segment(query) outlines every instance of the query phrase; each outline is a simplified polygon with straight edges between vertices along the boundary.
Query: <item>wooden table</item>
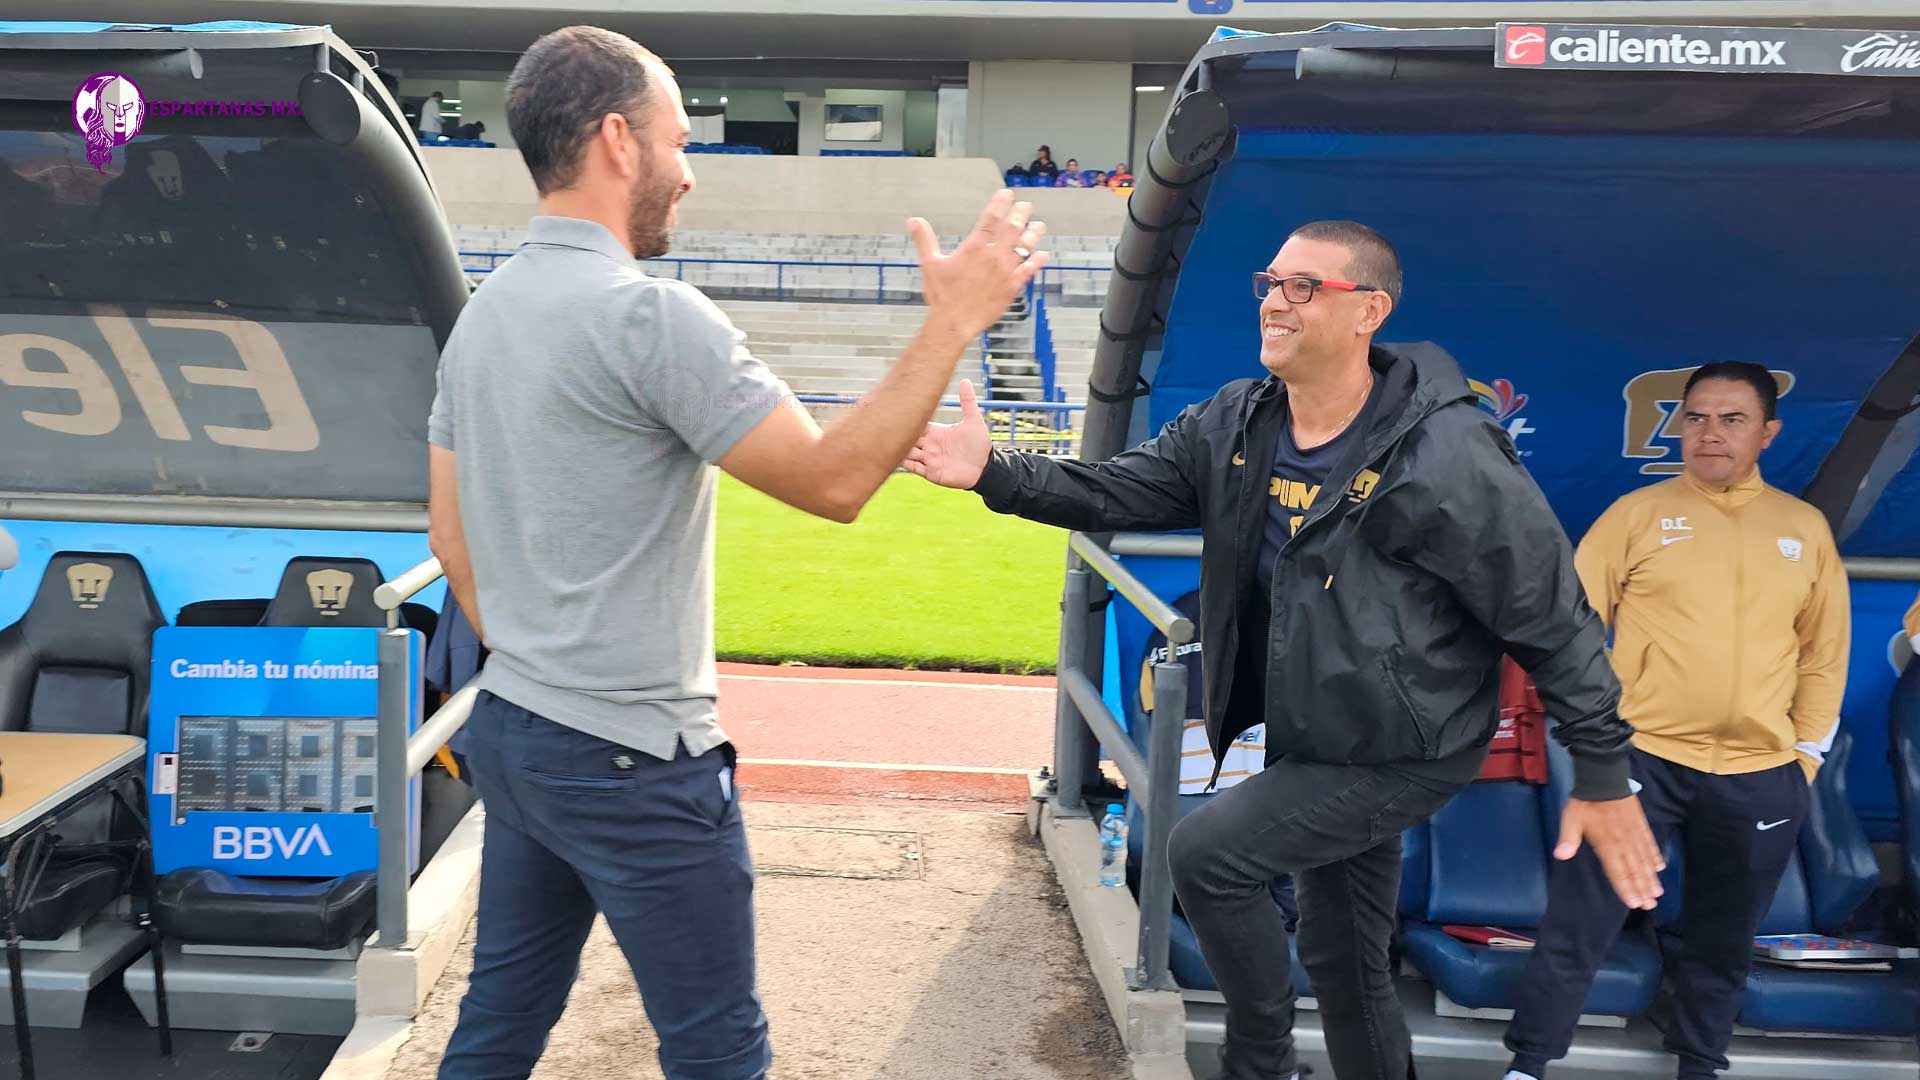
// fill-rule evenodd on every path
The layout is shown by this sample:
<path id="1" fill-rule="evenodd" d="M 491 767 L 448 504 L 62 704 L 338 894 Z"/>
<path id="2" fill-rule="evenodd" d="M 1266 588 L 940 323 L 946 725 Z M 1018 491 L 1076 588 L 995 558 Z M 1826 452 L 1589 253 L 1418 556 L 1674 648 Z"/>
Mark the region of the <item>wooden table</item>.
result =
<path id="1" fill-rule="evenodd" d="M 0 732 L 0 843 L 9 840 L 64 808 L 145 757 L 146 742 L 134 736 L 21 732 Z"/>
<path id="2" fill-rule="evenodd" d="M 29 899 L 22 892 L 30 888 L 38 872 L 21 872 L 44 856 L 53 838 L 45 827 L 90 795 L 110 785 L 123 774 L 144 766 L 146 740 L 123 735 L 0 732 L 0 846 L 6 846 L 9 872 L 0 905 L 4 925 L 17 1042 L 21 1056 L 22 1080 L 35 1079 L 24 987 L 20 943 L 15 924 L 18 908 Z M 29 880 L 15 880 L 16 874 Z"/>

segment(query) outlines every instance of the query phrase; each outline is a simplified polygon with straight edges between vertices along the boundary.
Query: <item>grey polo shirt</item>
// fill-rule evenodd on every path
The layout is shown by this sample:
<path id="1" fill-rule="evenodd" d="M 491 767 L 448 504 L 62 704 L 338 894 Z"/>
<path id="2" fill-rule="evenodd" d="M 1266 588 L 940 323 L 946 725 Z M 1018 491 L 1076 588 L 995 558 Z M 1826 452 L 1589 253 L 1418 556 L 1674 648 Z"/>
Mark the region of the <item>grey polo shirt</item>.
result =
<path id="1" fill-rule="evenodd" d="M 441 358 L 428 439 L 457 453 L 460 507 L 490 656 L 475 685 L 550 720 L 667 760 L 681 744 L 697 756 L 727 741 L 717 722 L 713 626 L 713 562 L 717 461 L 789 395 L 785 385 L 745 349 L 744 336 L 716 306 L 691 285 L 647 276 L 618 239 L 601 225 L 580 219 L 536 215 L 523 246 L 486 279 L 463 310 Z"/>

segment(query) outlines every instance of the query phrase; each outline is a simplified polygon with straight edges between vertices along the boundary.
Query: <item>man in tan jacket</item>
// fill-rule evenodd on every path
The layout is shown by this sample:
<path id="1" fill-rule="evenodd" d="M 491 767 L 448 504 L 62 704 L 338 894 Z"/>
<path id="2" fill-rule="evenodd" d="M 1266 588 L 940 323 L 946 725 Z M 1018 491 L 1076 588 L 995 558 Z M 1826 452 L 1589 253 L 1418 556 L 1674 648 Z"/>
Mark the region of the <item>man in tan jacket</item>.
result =
<path id="1" fill-rule="evenodd" d="M 1773 899 L 1809 803 L 1808 787 L 1837 731 L 1849 648 L 1849 597 L 1844 569 L 1826 520 L 1814 507 L 1763 483 L 1756 461 L 1779 432 L 1776 380 L 1764 367 L 1747 363 L 1715 363 L 1700 368 L 1687 383 L 1682 407 L 1684 474 L 1621 497 L 1595 524 L 1577 549 L 1576 567 L 1591 603 L 1614 634 L 1612 661 L 1623 687 L 1621 713 L 1636 728 L 1630 771 L 1655 835 L 1681 837 L 1685 861 L 1683 953 L 1670 974 L 1677 994 L 1665 1047 L 1678 1056 L 1680 1080 L 1707 1080 L 1729 1065 L 1724 1053 L 1744 995 L 1754 931 Z M 1614 942 L 1627 913 L 1590 853 L 1559 850 L 1551 876 L 1548 908 L 1505 1042 L 1515 1056 L 1507 1080 L 1544 1080 L 1547 1062 L 1565 1055 L 1597 967 Z"/>

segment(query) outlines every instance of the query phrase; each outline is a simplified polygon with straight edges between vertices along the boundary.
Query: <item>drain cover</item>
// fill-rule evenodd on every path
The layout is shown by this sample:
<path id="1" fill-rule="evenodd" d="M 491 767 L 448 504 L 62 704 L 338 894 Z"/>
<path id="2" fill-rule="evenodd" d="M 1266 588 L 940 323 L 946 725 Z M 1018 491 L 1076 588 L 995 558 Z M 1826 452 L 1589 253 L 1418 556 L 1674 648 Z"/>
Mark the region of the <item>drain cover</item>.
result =
<path id="1" fill-rule="evenodd" d="M 864 880 L 916 880 L 922 877 L 923 851 L 919 833 L 790 826 L 757 826 L 750 829 L 753 858 L 757 872 L 764 875 L 822 877 Z"/>
<path id="2" fill-rule="evenodd" d="M 273 1036 L 271 1032 L 244 1032 L 237 1035 L 230 1047 L 230 1052 L 243 1053 L 257 1053 L 263 1051 Z"/>

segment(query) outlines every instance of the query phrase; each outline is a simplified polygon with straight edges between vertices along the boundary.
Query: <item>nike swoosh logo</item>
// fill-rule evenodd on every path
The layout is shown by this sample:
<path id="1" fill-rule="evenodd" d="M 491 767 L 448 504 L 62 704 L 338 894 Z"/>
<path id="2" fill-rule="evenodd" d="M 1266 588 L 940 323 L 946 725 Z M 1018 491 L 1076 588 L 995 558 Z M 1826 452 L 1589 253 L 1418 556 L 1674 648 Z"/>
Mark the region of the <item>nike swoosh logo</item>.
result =
<path id="1" fill-rule="evenodd" d="M 1674 543 L 1695 539 L 1691 536 L 1679 536 L 1677 537 L 1662 537 L 1661 543 L 1663 547 L 1668 546 Z"/>
<path id="2" fill-rule="evenodd" d="M 1243 466 L 1245 463 L 1244 453 L 1236 452 L 1231 459 L 1234 466 Z"/>
<path id="3" fill-rule="evenodd" d="M 1781 825 L 1788 823 L 1792 819 L 1782 819 L 1782 820 L 1769 823 L 1761 822 L 1756 822 L 1756 827 L 1758 831 L 1768 831 Z"/>

